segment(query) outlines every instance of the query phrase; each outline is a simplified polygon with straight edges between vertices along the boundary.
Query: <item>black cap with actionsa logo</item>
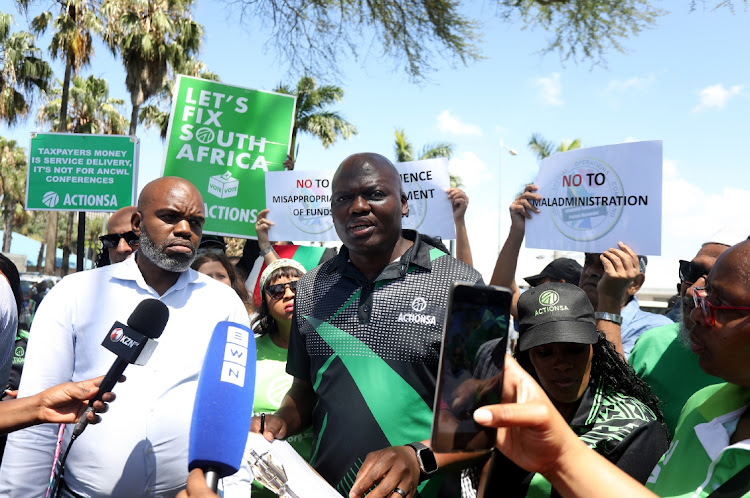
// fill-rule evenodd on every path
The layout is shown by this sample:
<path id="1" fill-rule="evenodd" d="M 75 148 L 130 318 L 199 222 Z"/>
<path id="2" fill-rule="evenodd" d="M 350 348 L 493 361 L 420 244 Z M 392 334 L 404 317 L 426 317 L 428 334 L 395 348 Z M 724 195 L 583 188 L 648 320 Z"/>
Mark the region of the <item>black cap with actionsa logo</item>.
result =
<path id="1" fill-rule="evenodd" d="M 598 335 L 593 308 L 584 291 L 572 284 L 555 282 L 549 282 L 535 287 L 523 293 L 520 297 L 518 303 L 519 335 L 519 350 L 524 351 L 539 345 L 560 342 L 568 342 L 584 344 L 595 344 L 598 340 Z"/>

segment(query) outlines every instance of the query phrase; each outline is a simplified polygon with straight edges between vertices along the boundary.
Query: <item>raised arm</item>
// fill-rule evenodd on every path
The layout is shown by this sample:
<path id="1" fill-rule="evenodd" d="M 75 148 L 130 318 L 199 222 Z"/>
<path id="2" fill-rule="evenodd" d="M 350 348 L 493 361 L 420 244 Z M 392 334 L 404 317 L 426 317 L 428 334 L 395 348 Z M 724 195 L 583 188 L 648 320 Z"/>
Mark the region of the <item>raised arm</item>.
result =
<path id="1" fill-rule="evenodd" d="M 523 193 L 510 204 L 511 227 L 505 243 L 498 256 L 490 284 L 508 287 L 513 291 L 513 298 L 511 308 L 511 314 L 517 318 L 517 303 L 520 292 L 515 281 L 518 257 L 525 234 L 525 221 L 532 218 L 532 213 L 539 213 L 539 209 L 532 205 L 531 200 L 540 200 L 541 196 L 535 192 L 539 189 L 536 185 L 530 184 L 525 187 Z"/>
<path id="2" fill-rule="evenodd" d="M 452 205 L 454 222 L 456 233 L 456 259 L 460 260 L 473 267 L 473 260 L 467 231 L 465 221 L 465 213 L 468 207 L 469 199 L 465 192 L 459 188 L 448 188 L 446 192 Z"/>
<path id="3" fill-rule="evenodd" d="M 280 258 L 273 248 L 272 244 L 270 243 L 268 234 L 270 227 L 274 225 L 274 223 L 266 218 L 270 209 L 263 209 L 258 215 L 255 227 L 258 238 L 258 246 L 267 266 Z"/>

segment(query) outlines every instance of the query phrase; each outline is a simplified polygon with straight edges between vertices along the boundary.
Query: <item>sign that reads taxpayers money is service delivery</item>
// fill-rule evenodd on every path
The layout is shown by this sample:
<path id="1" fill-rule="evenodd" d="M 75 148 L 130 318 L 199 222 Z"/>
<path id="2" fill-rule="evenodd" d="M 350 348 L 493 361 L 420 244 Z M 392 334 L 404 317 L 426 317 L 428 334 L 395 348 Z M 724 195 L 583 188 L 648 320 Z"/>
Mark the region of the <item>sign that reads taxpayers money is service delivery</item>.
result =
<path id="1" fill-rule="evenodd" d="M 542 161 L 536 182 L 541 199 L 530 202 L 541 211 L 526 224 L 526 246 L 532 248 L 579 251 L 600 253 L 610 248 L 616 248 L 618 241 L 623 241 L 639 254 L 657 255 L 661 253 L 662 171 L 662 141 L 642 141 L 576 150 L 552 155 Z"/>
<path id="2" fill-rule="evenodd" d="M 128 136 L 76 134 L 64 133 L 31 133 L 26 195 L 26 209 L 54 211 L 85 211 L 112 212 L 135 203 L 135 182 L 137 174 L 139 143 L 137 138 Z"/>
<path id="3" fill-rule="evenodd" d="M 317 241 L 334 241 L 339 240 L 334 227 L 331 210 L 333 170 L 317 171 L 296 171 L 289 172 L 272 172 L 266 175 L 266 204 L 269 209 L 268 219 L 274 223 L 269 232 L 269 239 L 274 240 Z M 445 239 L 455 239 L 455 233 L 451 204 L 445 191 L 450 185 L 447 160 L 443 159 L 428 160 L 394 164 L 400 175 L 409 207 L 409 214 L 401 219 L 403 228 L 417 230 L 428 235 L 439 236 Z"/>
<path id="4" fill-rule="evenodd" d="M 224 235 L 254 238 L 257 213 L 265 207 L 265 172 L 285 170 L 283 164 L 289 151 L 296 98 L 292 96 L 243 88 L 186 76 L 179 76 L 174 96 L 168 134 L 168 142 L 162 171 L 164 176 L 178 176 L 191 181 L 200 191 L 204 199 L 206 221 L 203 232 Z"/>

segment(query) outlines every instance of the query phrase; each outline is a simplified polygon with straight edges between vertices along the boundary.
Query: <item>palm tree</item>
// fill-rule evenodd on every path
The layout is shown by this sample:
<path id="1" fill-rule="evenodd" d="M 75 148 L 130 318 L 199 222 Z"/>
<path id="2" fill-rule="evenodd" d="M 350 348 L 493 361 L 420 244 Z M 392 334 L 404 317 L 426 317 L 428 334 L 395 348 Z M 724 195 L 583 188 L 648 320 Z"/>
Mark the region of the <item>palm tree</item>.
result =
<path id="1" fill-rule="evenodd" d="M 341 87 L 330 85 L 318 86 L 314 78 L 309 76 L 303 76 L 297 83 L 296 90 L 281 83 L 274 91 L 280 93 L 297 96 L 295 116 L 290 147 L 292 162 L 297 158 L 299 147 L 296 140 L 298 132 L 306 133 L 320 140 L 325 148 L 335 143 L 338 138 L 348 139 L 358 133 L 356 127 L 344 119 L 338 112 L 326 110 L 327 107 L 335 102 L 341 102 L 344 92 Z"/>
<path id="2" fill-rule="evenodd" d="M 87 79 L 77 75 L 72 78 L 73 84 L 70 88 L 69 112 L 66 117 L 67 122 L 61 125 L 61 97 L 62 93 L 61 82 L 48 95 L 48 100 L 41 106 L 37 118 L 37 124 L 49 124 L 56 128 L 72 133 L 103 134 L 123 134 L 128 127 L 128 119 L 120 113 L 119 109 L 125 102 L 120 99 L 110 98 L 107 80 L 90 75 Z M 63 275 L 67 274 L 70 254 L 75 212 L 69 212 L 62 246 L 63 254 L 61 271 Z"/>
<path id="3" fill-rule="evenodd" d="M 114 54 L 120 53 L 126 72 L 126 86 L 130 94 L 132 107 L 129 134 L 135 135 L 137 127 L 140 107 L 147 101 L 161 92 L 167 81 L 170 67 L 177 68 L 198 53 L 202 41 L 203 27 L 190 17 L 193 0 L 104 0 L 101 10 L 107 24 L 103 37 Z"/>
<path id="4" fill-rule="evenodd" d="M 2 221 L 3 231 L 2 252 L 9 252 L 10 248 L 16 206 L 24 202 L 27 161 L 24 149 L 18 146 L 15 140 L 9 140 L 0 136 L 0 177 L 2 201 Z"/>
<path id="5" fill-rule="evenodd" d="M 101 32 L 102 25 L 90 0 L 58 0 L 60 8 L 59 14 L 53 19 L 54 14 L 47 10 L 33 19 L 31 25 L 34 32 L 38 34 L 44 33 L 50 25 L 54 25 L 54 31 L 49 48 L 53 58 L 65 60 L 65 71 L 62 86 L 57 130 L 62 133 L 66 129 L 70 81 L 73 73 L 77 74 L 80 69 L 90 64 L 94 51 L 92 41 L 92 33 Z M 46 256 L 44 268 L 44 274 L 53 274 L 55 269 L 58 211 L 50 211 L 45 237 L 46 245 Z"/>
<path id="6" fill-rule="evenodd" d="M 173 84 L 176 80 L 176 75 L 181 74 L 214 81 L 220 81 L 218 75 L 208 70 L 203 62 L 190 58 L 178 67 L 172 68 L 171 73 L 162 89 L 156 97 L 157 102 L 153 104 L 145 105 L 140 108 L 138 120 L 147 127 L 157 128 L 159 130 L 161 139 L 166 140 L 167 136 L 170 114 L 172 106 Z"/>
<path id="7" fill-rule="evenodd" d="M 39 125 L 49 124 L 53 129 L 62 129 L 70 133 L 103 134 L 122 134 L 127 131 L 129 123 L 126 117 L 120 113 L 120 109 L 124 104 L 124 100 L 109 97 L 108 82 L 104 79 L 92 75 L 86 78 L 79 76 L 73 76 L 69 94 L 69 111 L 66 117 L 67 123 L 61 127 L 59 122 L 60 118 L 62 83 L 58 80 L 57 85 L 47 95 L 47 99 L 39 109 L 36 121 Z"/>
<path id="8" fill-rule="evenodd" d="M 416 160 L 423 160 L 439 158 L 443 158 L 450 159 L 453 152 L 454 144 L 446 142 L 436 142 L 438 143 L 427 144 L 422 148 Z M 413 146 L 406 137 L 404 129 L 396 129 L 395 136 L 394 150 L 396 162 L 407 162 L 414 161 Z M 462 179 L 457 175 L 450 173 L 450 187 L 463 187 Z"/>
<path id="9" fill-rule="evenodd" d="M 14 18 L 9 14 L 0 12 L 0 120 L 12 125 L 28 113 L 32 98 L 37 91 L 46 91 L 52 71 L 48 63 L 41 59 L 41 50 L 35 46 L 34 36 L 30 33 L 23 31 L 11 34 L 11 27 Z"/>
<path id="10" fill-rule="evenodd" d="M 552 141 L 545 139 L 540 133 L 533 133 L 529 140 L 528 145 L 532 152 L 537 156 L 539 160 L 543 159 L 555 153 L 564 152 L 571 150 L 582 148 L 582 141 L 577 138 L 573 140 L 564 140 L 556 148 Z"/>

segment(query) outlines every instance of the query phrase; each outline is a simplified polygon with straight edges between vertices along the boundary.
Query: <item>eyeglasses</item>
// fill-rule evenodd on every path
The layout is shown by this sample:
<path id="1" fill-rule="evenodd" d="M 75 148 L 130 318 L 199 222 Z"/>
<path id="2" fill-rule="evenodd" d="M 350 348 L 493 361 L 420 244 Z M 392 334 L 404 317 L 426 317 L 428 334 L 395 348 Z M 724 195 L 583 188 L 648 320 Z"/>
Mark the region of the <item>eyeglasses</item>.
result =
<path id="1" fill-rule="evenodd" d="M 133 248 L 138 247 L 139 243 L 139 236 L 133 231 L 129 231 L 124 233 L 118 234 L 109 234 L 101 236 L 99 238 L 105 248 L 111 249 L 117 247 L 121 238 L 125 240 L 127 244 Z"/>
<path id="2" fill-rule="evenodd" d="M 713 327 L 715 324 L 715 310 L 729 310 L 750 311 L 750 307 L 724 306 L 720 306 L 712 305 L 708 300 L 708 295 L 705 286 L 700 287 L 696 286 L 692 288 L 693 290 L 693 295 L 695 306 L 696 308 L 700 308 L 704 319 L 709 327 Z"/>
<path id="3" fill-rule="evenodd" d="M 679 277 L 681 282 L 691 284 L 695 282 L 702 277 L 704 277 L 709 273 L 709 269 L 705 268 L 705 267 L 691 261 L 679 260 Z"/>
<path id="4" fill-rule="evenodd" d="M 283 298 L 286 293 L 286 287 L 288 286 L 292 293 L 296 294 L 298 280 L 294 280 L 283 284 L 275 284 L 267 286 L 266 291 L 272 299 L 277 300 Z"/>

